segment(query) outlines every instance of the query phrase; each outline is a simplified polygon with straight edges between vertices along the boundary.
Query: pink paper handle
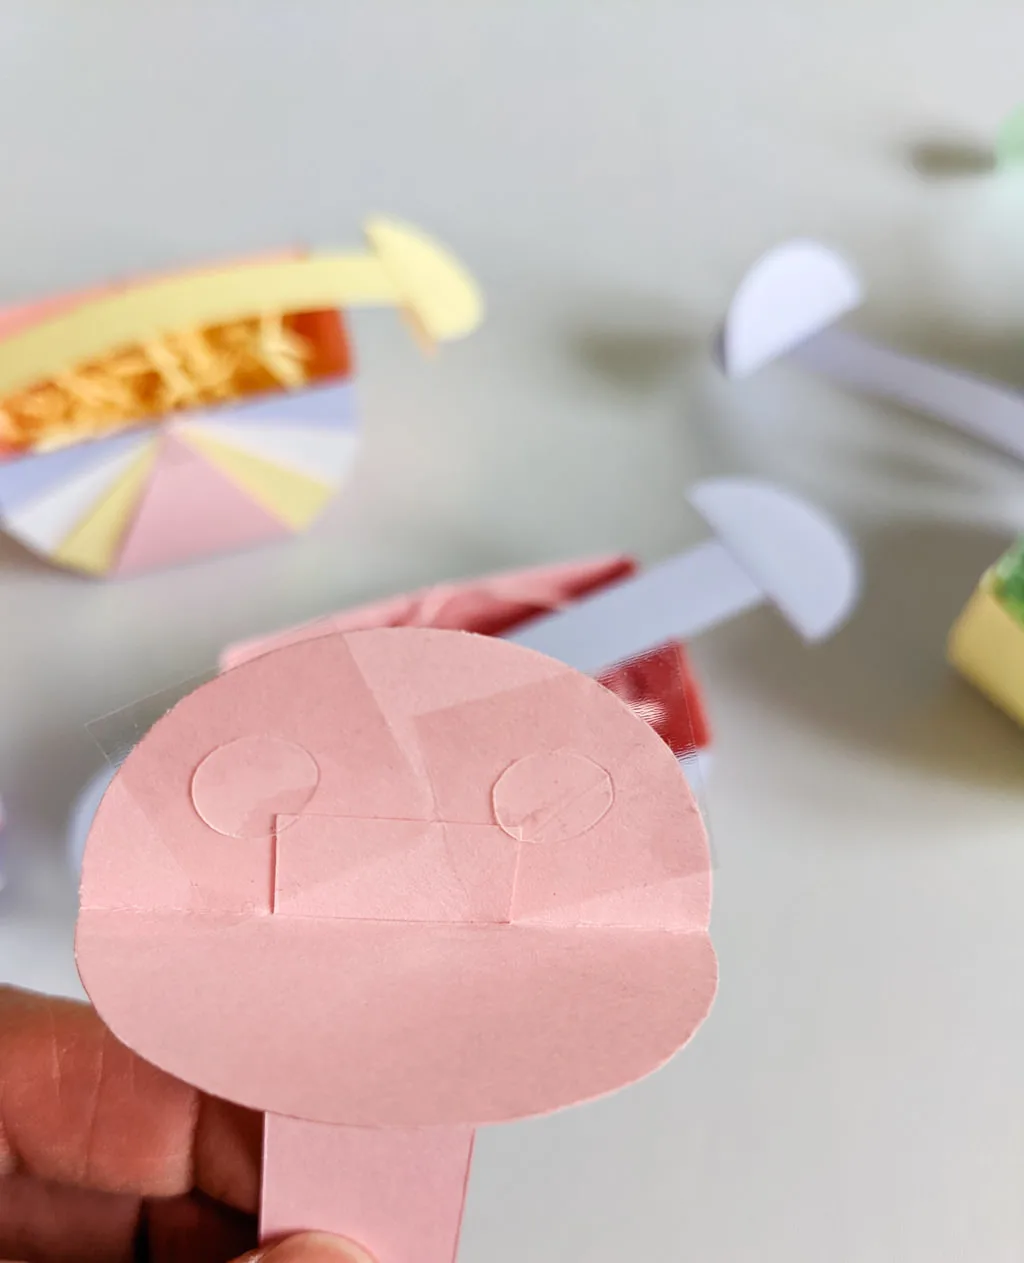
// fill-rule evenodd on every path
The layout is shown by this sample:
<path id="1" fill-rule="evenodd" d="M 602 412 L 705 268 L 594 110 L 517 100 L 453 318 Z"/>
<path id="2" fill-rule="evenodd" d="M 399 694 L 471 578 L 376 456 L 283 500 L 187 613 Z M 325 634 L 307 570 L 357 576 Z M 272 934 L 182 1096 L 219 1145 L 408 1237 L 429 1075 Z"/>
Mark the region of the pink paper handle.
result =
<path id="1" fill-rule="evenodd" d="M 363 1246 L 380 1263 L 453 1263 L 457 1250 L 474 1140 L 473 1127 L 366 1128 L 311 1122 L 268 1113 L 265 1117 L 260 1232 L 262 1242 L 301 1231 L 318 1230 L 345 1236 Z"/>

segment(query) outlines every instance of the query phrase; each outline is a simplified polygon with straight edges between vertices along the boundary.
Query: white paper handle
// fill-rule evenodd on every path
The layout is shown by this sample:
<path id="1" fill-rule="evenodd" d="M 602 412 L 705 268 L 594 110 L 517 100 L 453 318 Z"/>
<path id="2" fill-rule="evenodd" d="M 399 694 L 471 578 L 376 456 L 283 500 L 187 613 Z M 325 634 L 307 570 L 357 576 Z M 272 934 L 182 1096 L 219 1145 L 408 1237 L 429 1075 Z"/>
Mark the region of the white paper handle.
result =
<path id="1" fill-rule="evenodd" d="M 717 355 L 727 375 L 740 379 L 774 360 L 789 357 L 832 379 L 929 414 L 1024 461 L 1024 400 L 1019 393 L 965 372 L 903 354 L 837 327 L 837 322 L 862 302 L 862 288 L 857 274 L 838 254 L 818 242 L 798 240 L 784 243 L 764 255 L 744 277 L 731 302 L 718 339 Z"/>
<path id="2" fill-rule="evenodd" d="M 857 555 L 844 535 L 821 510 L 782 488 L 747 479 L 711 479 L 692 486 L 687 497 L 715 533 L 713 538 L 632 578 L 583 599 L 557 613 L 537 619 L 508 638 L 514 642 L 544 653 L 590 675 L 671 640 L 688 640 L 758 604 L 771 600 L 802 637 L 816 641 L 836 630 L 855 605 L 860 586 Z"/>
<path id="3" fill-rule="evenodd" d="M 791 352 L 794 359 L 828 378 L 925 412 L 1024 461 L 1024 398 L 1009 389 L 966 373 L 903 354 L 842 329 L 833 328 L 823 331 Z"/>
<path id="4" fill-rule="evenodd" d="M 711 540 L 615 585 L 576 602 L 562 611 L 536 619 L 505 638 L 517 644 L 542 652 L 582 672 L 593 675 L 614 664 L 642 654 L 670 640 L 689 639 L 763 601 L 763 593 L 718 541 Z"/>

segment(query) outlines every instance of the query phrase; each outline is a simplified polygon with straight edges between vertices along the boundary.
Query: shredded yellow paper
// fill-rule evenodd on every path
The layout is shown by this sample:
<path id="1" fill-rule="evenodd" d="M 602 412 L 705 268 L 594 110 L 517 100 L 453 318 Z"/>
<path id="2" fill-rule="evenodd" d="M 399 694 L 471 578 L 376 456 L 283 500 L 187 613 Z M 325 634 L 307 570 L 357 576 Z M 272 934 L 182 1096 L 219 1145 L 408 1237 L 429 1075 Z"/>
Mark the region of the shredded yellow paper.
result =
<path id="1" fill-rule="evenodd" d="M 257 318 L 174 334 L 109 355 L 0 401 L 0 449 L 11 451 L 44 451 L 105 435 L 165 414 L 244 397 L 274 389 L 295 389 L 307 383 L 314 348 L 290 326 L 288 315 L 267 314 Z"/>

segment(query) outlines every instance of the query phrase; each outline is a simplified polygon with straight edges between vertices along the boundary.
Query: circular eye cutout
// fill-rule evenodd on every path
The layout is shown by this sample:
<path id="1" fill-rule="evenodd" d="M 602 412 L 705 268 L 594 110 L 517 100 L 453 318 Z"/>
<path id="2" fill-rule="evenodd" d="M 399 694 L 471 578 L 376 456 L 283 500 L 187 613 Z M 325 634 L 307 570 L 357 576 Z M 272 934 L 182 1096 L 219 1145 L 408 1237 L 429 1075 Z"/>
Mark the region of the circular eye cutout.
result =
<path id="1" fill-rule="evenodd" d="M 492 797 L 495 819 L 504 832 L 517 841 L 533 843 L 558 843 L 577 837 L 596 825 L 612 807 L 614 790 L 609 773 L 588 757 L 564 750 L 527 755 L 511 764 L 495 783 Z"/>
<path id="2" fill-rule="evenodd" d="M 319 783 L 319 768 L 311 754 L 300 745 L 274 736 L 254 736 L 241 738 L 214 749 L 197 766 L 192 778 L 191 795 L 195 810 L 206 824 L 220 834 L 239 839 L 264 839 L 273 835 L 276 815 L 297 815 L 310 800 Z"/>

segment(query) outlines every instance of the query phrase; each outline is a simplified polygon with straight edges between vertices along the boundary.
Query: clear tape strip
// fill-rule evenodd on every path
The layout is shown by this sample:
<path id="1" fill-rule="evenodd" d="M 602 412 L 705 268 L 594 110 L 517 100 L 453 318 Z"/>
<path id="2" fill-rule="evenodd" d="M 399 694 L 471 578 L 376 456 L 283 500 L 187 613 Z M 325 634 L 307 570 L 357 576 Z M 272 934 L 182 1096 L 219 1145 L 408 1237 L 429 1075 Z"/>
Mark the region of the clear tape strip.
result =
<path id="1" fill-rule="evenodd" d="M 212 669 L 206 673 L 180 680 L 121 708 L 89 722 L 85 728 L 100 748 L 106 760 L 114 770 L 120 767 L 130 752 L 154 725 L 179 702 L 202 685 L 217 677 L 217 671 Z"/>

